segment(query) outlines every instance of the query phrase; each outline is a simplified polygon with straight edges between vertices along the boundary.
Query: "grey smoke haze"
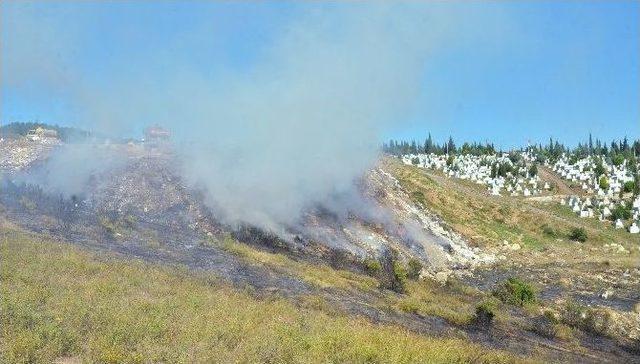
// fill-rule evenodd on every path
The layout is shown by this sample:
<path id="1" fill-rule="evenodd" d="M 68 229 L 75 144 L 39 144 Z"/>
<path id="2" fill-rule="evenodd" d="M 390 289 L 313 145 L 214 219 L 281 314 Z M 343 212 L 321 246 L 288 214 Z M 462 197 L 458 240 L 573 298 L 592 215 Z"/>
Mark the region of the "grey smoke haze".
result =
<path id="1" fill-rule="evenodd" d="M 67 198 L 74 195 L 79 196 L 85 192 L 93 176 L 97 176 L 122 166 L 127 162 L 123 155 L 103 145 L 83 144 L 71 144 L 55 149 L 43 164 L 39 165 L 25 173 L 17 174 L 15 181 L 38 185 L 44 188 L 48 193 L 61 194 Z"/>
<path id="2" fill-rule="evenodd" d="M 192 61 L 189 55 L 198 53 L 207 42 L 211 28 L 205 23 L 178 32 L 182 35 L 148 52 L 132 52 L 130 60 L 118 66 L 122 71 L 118 76 L 105 79 L 74 70 L 69 63 L 76 53 L 83 51 L 82 28 L 99 16 L 84 9 L 68 9 L 61 19 L 39 23 L 33 18 L 39 9 L 23 8 L 9 9 L 20 15 L 3 26 L 4 54 L 9 54 L 2 66 L 3 82 L 26 87 L 35 81 L 46 86 L 45 91 L 69 96 L 80 119 L 76 124 L 89 129 L 123 133 L 155 122 L 172 130 L 179 153 L 183 160 L 185 180 L 207 190 L 208 204 L 222 212 L 229 221 L 241 221 L 271 227 L 296 221 L 304 207 L 353 190 L 353 182 L 376 161 L 380 132 L 409 116 L 420 91 L 422 71 L 431 53 L 459 34 L 457 28 L 470 26 L 471 16 L 440 5 L 425 6 L 413 5 L 352 4 L 343 6 L 318 6 L 297 17 L 264 44 L 248 67 L 226 69 L 212 58 L 210 68 Z M 56 184 L 63 185 L 65 179 L 73 180 L 78 165 L 102 165 L 104 158 L 88 152 L 80 158 L 76 155 L 58 166 Z M 65 15 L 77 21 L 66 24 Z"/>

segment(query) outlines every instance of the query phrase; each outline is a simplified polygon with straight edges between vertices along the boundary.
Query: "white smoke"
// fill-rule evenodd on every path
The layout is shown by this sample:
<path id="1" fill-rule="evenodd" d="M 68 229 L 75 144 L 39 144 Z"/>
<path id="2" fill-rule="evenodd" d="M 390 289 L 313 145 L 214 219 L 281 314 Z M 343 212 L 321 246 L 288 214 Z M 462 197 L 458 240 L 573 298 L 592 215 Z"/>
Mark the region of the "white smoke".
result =
<path id="1" fill-rule="evenodd" d="M 430 55 L 457 35 L 457 27 L 466 27 L 473 17 L 441 4 L 389 4 L 313 5 L 265 44 L 253 63 L 245 68 L 222 70 L 213 59 L 210 66 L 216 69 L 214 78 L 210 77 L 208 68 L 191 61 L 189 55 L 201 52 L 197 46 L 177 47 L 174 39 L 166 46 L 184 51 L 167 61 L 167 52 L 157 49 L 131 57 L 130 64 L 121 65 L 122 72 L 98 84 L 82 70 L 74 70 L 69 63 L 85 46 L 79 33 L 99 14 L 67 8 L 56 25 L 32 19 L 40 10 L 5 5 L 3 20 L 12 19 L 3 29 L 3 54 L 11 54 L 2 65 L 2 75 L 13 75 L 2 83 L 15 87 L 36 82 L 45 85 L 47 92 L 71 95 L 73 108 L 80 119 L 76 124 L 90 130 L 125 131 L 150 123 L 158 123 L 172 130 L 183 162 L 185 179 L 207 191 L 207 201 L 230 222 L 247 222 L 270 228 L 295 221 L 306 207 L 353 190 L 353 183 L 377 159 L 377 149 L 382 131 L 408 117 L 421 91 L 421 76 Z M 73 178 L 73 164 L 100 164 L 100 160 L 88 162 L 96 154 L 87 154 L 85 160 L 62 163 L 57 170 L 63 178 Z M 207 26 L 186 32 L 183 38 L 206 39 Z M 69 11 L 82 20 L 69 27 L 64 17 Z M 117 60 L 129 62 L 124 55 Z M 127 5 L 114 3 L 114 7 Z"/>

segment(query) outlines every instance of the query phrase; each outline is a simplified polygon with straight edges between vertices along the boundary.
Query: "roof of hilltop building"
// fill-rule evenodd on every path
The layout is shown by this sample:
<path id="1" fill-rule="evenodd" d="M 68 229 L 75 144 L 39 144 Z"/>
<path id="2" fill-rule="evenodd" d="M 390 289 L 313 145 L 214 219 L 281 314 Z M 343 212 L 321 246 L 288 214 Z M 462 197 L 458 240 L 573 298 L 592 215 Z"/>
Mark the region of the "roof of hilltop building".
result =
<path id="1" fill-rule="evenodd" d="M 41 128 L 43 127 L 38 127 L 36 128 L 31 130 L 27 133 L 27 137 L 39 136 L 40 137 L 52 137 L 54 138 L 58 136 L 58 134 L 56 130 Z"/>
<path id="2" fill-rule="evenodd" d="M 146 140 L 157 139 L 166 139 L 170 138 L 170 133 L 168 130 L 158 126 L 153 126 L 146 128 L 144 131 L 145 138 Z"/>

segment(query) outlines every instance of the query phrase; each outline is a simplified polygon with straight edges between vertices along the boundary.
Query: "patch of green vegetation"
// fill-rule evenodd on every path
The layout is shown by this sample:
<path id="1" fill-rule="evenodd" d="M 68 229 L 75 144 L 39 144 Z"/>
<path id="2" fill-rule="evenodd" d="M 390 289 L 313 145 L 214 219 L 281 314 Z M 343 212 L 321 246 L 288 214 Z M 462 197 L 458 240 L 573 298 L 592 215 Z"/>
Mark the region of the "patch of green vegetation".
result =
<path id="1" fill-rule="evenodd" d="M 632 212 L 630 206 L 620 205 L 616 205 L 612 211 L 611 212 L 610 219 L 614 221 L 618 219 L 625 220 L 630 219 L 632 215 Z"/>
<path id="2" fill-rule="evenodd" d="M 493 300 L 485 300 L 476 306 L 475 313 L 474 321 L 478 324 L 485 326 L 491 325 L 494 319 L 498 307 L 497 303 Z"/>
<path id="3" fill-rule="evenodd" d="M 406 299 L 399 302 L 399 309 L 404 312 L 416 314 L 420 312 L 420 307 L 419 302 L 418 302 L 414 299 Z"/>
<path id="4" fill-rule="evenodd" d="M 443 287 L 438 283 L 427 279 L 418 281 L 408 281 L 406 287 L 406 292 L 401 296 L 390 296 L 386 299 L 395 302 L 391 307 L 396 307 L 399 311 L 416 313 L 427 316 L 435 316 L 440 317 L 453 324 L 458 325 L 467 325 L 473 321 L 473 307 L 482 294 L 469 288 L 462 288 L 461 284 L 455 291 L 448 287 Z"/>
<path id="5" fill-rule="evenodd" d="M 380 263 L 377 259 L 372 258 L 368 258 L 364 260 L 363 264 L 367 273 L 371 276 L 375 276 L 374 277 L 379 275 L 382 269 L 382 267 Z"/>
<path id="6" fill-rule="evenodd" d="M 406 292 L 406 283 L 408 276 L 407 271 L 400 261 L 394 258 L 391 263 L 392 273 L 393 277 L 392 282 L 390 289 L 396 292 L 401 293 Z"/>
<path id="7" fill-rule="evenodd" d="M 560 320 L 567 325 L 600 335 L 610 335 L 611 319 L 612 321 L 611 314 L 606 308 L 594 308 L 583 305 L 574 301 L 568 301 L 565 306 Z"/>
<path id="8" fill-rule="evenodd" d="M 552 238 L 557 238 L 559 234 L 558 233 L 557 231 L 550 226 L 546 224 L 543 224 L 542 227 L 542 231 L 547 237 Z"/>
<path id="9" fill-rule="evenodd" d="M 550 310 L 545 310 L 542 315 L 539 316 L 532 319 L 532 324 L 531 331 L 538 333 L 538 334 L 551 339 L 559 339 L 565 341 L 573 340 L 573 333 L 571 327 L 568 326 L 562 323 L 559 316 L 554 312 Z"/>
<path id="10" fill-rule="evenodd" d="M 636 187 L 635 182 L 636 181 L 628 181 L 624 183 L 623 188 L 623 192 L 628 193 L 629 193 L 633 192 Z"/>
<path id="11" fill-rule="evenodd" d="M 522 241 L 525 247 L 527 247 L 531 249 L 540 250 L 544 247 L 544 244 L 539 240 L 531 236 L 527 235 L 525 235 L 522 239 Z"/>
<path id="12" fill-rule="evenodd" d="M 424 205 L 426 204 L 426 200 L 424 194 L 420 191 L 412 191 L 410 195 L 414 202 L 417 202 Z"/>
<path id="13" fill-rule="evenodd" d="M 604 190 L 607 190 L 609 187 L 609 182 L 606 176 L 601 176 L 599 179 L 599 187 Z"/>
<path id="14" fill-rule="evenodd" d="M 427 338 L 395 326 L 375 325 L 363 319 L 324 313 L 322 300 L 311 298 L 300 308 L 284 299 L 275 297 L 263 300 L 226 285 L 211 275 L 189 272 L 183 269 L 164 267 L 142 262 L 100 258 L 67 245 L 45 241 L 33 241 L 30 236 L 17 233 L 0 243 L 1 264 L 0 269 L 0 354 L 6 362 L 53 362 L 62 358 L 83 362 L 294 362 L 302 359 L 311 362 L 513 362 L 517 359 L 503 352 L 487 350 L 466 340 Z"/>
<path id="15" fill-rule="evenodd" d="M 419 278 L 423 268 L 422 264 L 418 259 L 412 258 L 408 261 L 408 264 L 407 275 L 409 279 L 417 280 Z"/>
<path id="16" fill-rule="evenodd" d="M 521 306 L 528 304 L 536 303 L 536 297 L 534 289 L 532 285 L 516 277 L 512 277 L 503 282 L 494 290 L 493 294 L 504 303 Z"/>
<path id="17" fill-rule="evenodd" d="M 568 236 L 569 239 L 574 241 L 585 242 L 588 238 L 587 233 L 585 229 L 581 227 L 574 227 L 570 232 Z"/>
<path id="18" fill-rule="evenodd" d="M 106 216 L 101 216 L 98 218 L 98 222 L 100 226 L 104 231 L 105 233 L 111 237 L 115 236 L 117 232 L 117 224 Z"/>

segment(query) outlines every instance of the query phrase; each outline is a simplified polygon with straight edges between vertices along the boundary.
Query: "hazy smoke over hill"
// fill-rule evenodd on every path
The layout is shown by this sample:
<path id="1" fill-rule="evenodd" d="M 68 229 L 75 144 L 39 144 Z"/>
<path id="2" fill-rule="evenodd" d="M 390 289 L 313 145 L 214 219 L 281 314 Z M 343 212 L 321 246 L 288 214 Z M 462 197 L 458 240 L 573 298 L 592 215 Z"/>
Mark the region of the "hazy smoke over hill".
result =
<path id="1" fill-rule="evenodd" d="M 40 83 L 48 93 L 68 97 L 80 118 L 77 124 L 85 128 L 120 132 L 142 127 L 152 121 L 173 130 L 178 151 L 183 158 L 186 180 L 205 189 L 211 206 L 222 211 L 230 221 L 245 221 L 267 226 L 293 221 L 305 206 L 332 196 L 348 194 L 354 182 L 375 160 L 381 131 L 407 115 L 420 91 L 421 73 L 431 50 L 452 37 L 450 26 L 459 26 L 461 13 L 454 18 L 446 7 L 364 6 L 355 4 L 339 8 L 319 7 L 298 17 L 264 44 L 249 66 L 227 70 L 211 59 L 211 69 L 189 59 L 201 51 L 199 40 L 207 40 L 209 28 L 205 25 L 180 31 L 182 36 L 147 52 L 134 52 L 118 57 L 117 76 L 106 79 L 92 74 L 86 69 L 74 70 L 73 57 L 93 45 L 83 44 L 82 29 L 101 14 L 87 14 L 84 9 L 64 12 L 56 23 L 38 22 L 38 8 L 6 7 L 15 17 L 3 13 L 3 54 L 9 54 L 2 66 L 3 83 L 19 89 Z M 77 155 L 68 163 L 60 163 L 60 178 L 73 178 L 74 164 L 95 162 L 90 160 L 78 161 Z M 69 15 L 76 21 L 64 22 Z"/>
<path id="2" fill-rule="evenodd" d="M 326 200 L 329 195 L 342 193 L 352 188 L 353 179 L 361 175 L 375 158 L 380 128 L 403 114 L 418 91 L 419 71 L 426 51 L 418 40 L 419 28 L 393 30 L 397 25 L 393 17 L 385 20 L 384 13 L 355 13 L 344 14 L 338 25 L 319 16 L 297 24 L 272 46 L 263 62 L 245 76 L 233 77 L 220 94 L 202 101 L 196 107 L 205 106 L 198 114 L 214 117 L 194 117 L 190 137 L 198 147 L 186 149 L 188 175 L 211 191 L 211 200 L 224 208 L 231 218 L 266 223 L 291 221 L 307 203 Z"/>

